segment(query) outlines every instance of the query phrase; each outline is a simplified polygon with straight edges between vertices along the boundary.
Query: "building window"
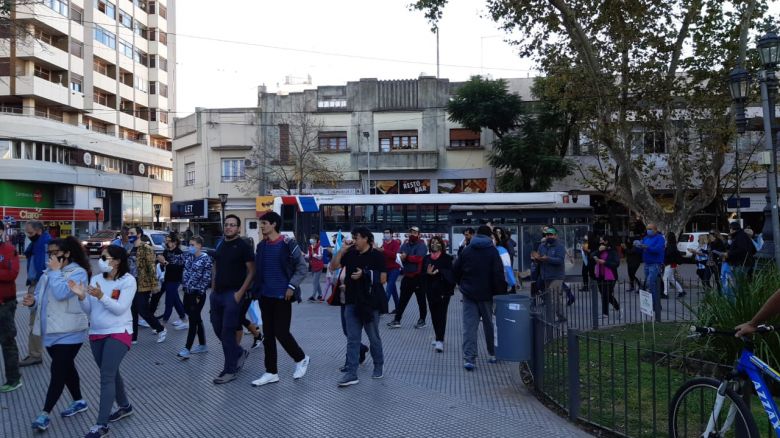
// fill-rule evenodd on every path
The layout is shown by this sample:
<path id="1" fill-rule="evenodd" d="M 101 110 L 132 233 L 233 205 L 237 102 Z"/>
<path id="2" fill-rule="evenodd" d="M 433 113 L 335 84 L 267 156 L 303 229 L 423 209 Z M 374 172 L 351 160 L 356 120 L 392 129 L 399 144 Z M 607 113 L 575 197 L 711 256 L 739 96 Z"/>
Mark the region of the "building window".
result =
<path id="1" fill-rule="evenodd" d="M 125 56 L 131 59 L 134 59 L 134 54 L 133 45 L 125 41 L 120 39 L 119 42 L 119 52 Z"/>
<path id="2" fill-rule="evenodd" d="M 109 68 L 108 63 L 96 57 L 94 58 L 93 59 L 93 67 L 94 71 L 95 71 L 106 76 L 109 76 Z"/>
<path id="3" fill-rule="evenodd" d="M 655 153 L 662 154 L 666 153 L 666 145 L 664 133 L 663 131 L 645 131 L 644 134 L 644 154 Z"/>
<path id="4" fill-rule="evenodd" d="M 317 100 L 319 101 L 317 103 L 318 108 L 322 109 L 337 108 L 347 108 L 347 99 L 344 97 L 334 97 L 324 96 Z"/>
<path id="5" fill-rule="evenodd" d="M 106 30 L 99 26 L 95 26 L 94 35 L 94 39 L 99 42 L 113 49 L 117 48 L 116 47 L 116 38 L 114 34 Z"/>
<path id="6" fill-rule="evenodd" d="M 160 56 L 159 57 L 158 68 L 163 71 L 168 71 L 168 68 L 167 59 Z"/>
<path id="7" fill-rule="evenodd" d="M 75 73 L 71 73 L 70 85 L 70 89 L 75 92 L 83 93 L 83 78 Z"/>
<path id="8" fill-rule="evenodd" d="M 134 87 L 139 90 L 143 92 L 147 92 L 147 86 L 148 82 L 146 79 L 139 76 L 134 77 Z"/>
<path id="9" fill-rule="evenodd" d="M 153 95 L 156 94 L 156 81 L 149 81 L 149 94 Z"/>
<path id="10" fill-rule="evenodd" d="M 125 27 L 132 30 L 133 28 L 133 22 L 132 15 L 120 9 L 119 14 L 119 19 L 118 21 Z"/>
<path id="11" fill-rule="evenodd" d="M 104 106 L 108 106 L 109 104 L 109 93 L 102 91 L 98 89 L 94 89 L 93 94 L 93 102 L 97 103 Z"/>
<path id="12" fill-rule="evenodd" d="M 166 84 L 160 83 L 159 86 L 159 94 L 162 96 L 167 98 L 168 96 L 168 87 Z"/>
<path id="13" fill-rule="evenodd" d="M 167 45 L 167 33 L 161 30 L 158 33 L 158 41 L 164 45 L 168 46 Z"/>
<path id="14" fill-rule="evenodd" d="M 84 45 L 80 42 L 75 40 L 71 40 L 70 45 L 70 53 L 75 56 L 83 59 L 83 51 Z"/>
<path id="15" fill-rule="evenodd" d="M 450 129 L 450 141 L 449 148 L 475 147 L 480 147 L 480 132 L 467 129 Z"/>
<path id="16" fill-rule="evenodd" d="M 245 179 L 244 158 L 238 159 L 222 159 L 222 173 L 221 178 L 222 182 L 230 182 L 241 181 Z"/>
<path id="17" fill-rule="evenodd" d="M 159 16 L 165 19 L 167 19 L 167 8 L 163 5 L 159 5 Z"/>
<path id="18" fill-rule="evenodd" d="M 195 181 L 195 164 L 194 162 L 192 163 L 186 163 L 185 166 L 185 180 L 184 185 L 186 186 L 190 186 L 194 185 Z"/>
<path id="19" fill-rule="evenodd" d="M 137 48 L 136 48 L 134 52 L 134 57 L 133 59 L 140 64 L 144 66 L 147 66 L 148 62 L 148 55 L 144 52 Z"/>
<path id="20" fill-rule="evenodd" d="M 347 131 L 331 131 L 329 132 L 319 132 L 318 136 L 319 144 L 319 149 L 322 151 L 348 151 L 347 136 Z"/>
<path id="21" fill-rule="evenodd" d="M 97 4 L 97 9 L 113 19 L 116 19 L 116 8 L 114 4 L 106 0 L 98 0 L 96 6 Z"/>
<path id="22" fill-rule="evenodd" d="M 77 5 L 71 4 L 70 7 L 70 19 L 75 22 L 81 24 L 83 23 L 83 9 Z"/>
<path id="23" fill-rule="evenodd" d="M 36 27 L 35 32 L 35 38 L 40 41 L 49 45 L 54 45 L 54 39 L 52 35 L 45 32 L 41 29 Z"/>
<path id="24" fill-rule="evenodd" d="M 156 68 L 157 62 L 156 60 L 157 56 L 155 55 L 150 55 L 149 58 L 149 62 L 148 67 L 151 68 Z"/>
<path id="25" fill-rule="evenodd" d="M 158 110 L 158 118 L 160 123 L 169 124 L 168 112 L 163 110 Z"/>
<path id="26" fill-rule="evenodd" d="M 66 17 L 68 16 L 68 0 L 44 0 L 44 4 L 56 12 Z"/>
<path id="27" fill-rule="evenodd" d="M 52 75 L 52 74 L 51 70 L 49 70 L 41 66 L 36 64 L 34 67 L 34 74 L 35 76 L 48 81 L 51 81 Z"/>
<path id="28" fill-rule="evenodd" d="M 416 130 L 411 130 L 407 131 L 379 131 L 379 144 L 381 152 L 388 152 L 396 150 L 414 150 L 418 149 L 418 136 Z"/>
<path id="29" fill-rule="evenodd" d="M 290 149 L 289 140 L 290 142 L 289 125 L 287 124 L 278 124 L 279 130 L 279 159 L 281 163 L 288 163 L 290 160 Z"/>
<path id="30" fill-rule="evenodd" d="M 155 14 L 156 8 L 156 1 L 148 1 L 148 6 L 147 4 L 146 12 L 149 14 Z"/>

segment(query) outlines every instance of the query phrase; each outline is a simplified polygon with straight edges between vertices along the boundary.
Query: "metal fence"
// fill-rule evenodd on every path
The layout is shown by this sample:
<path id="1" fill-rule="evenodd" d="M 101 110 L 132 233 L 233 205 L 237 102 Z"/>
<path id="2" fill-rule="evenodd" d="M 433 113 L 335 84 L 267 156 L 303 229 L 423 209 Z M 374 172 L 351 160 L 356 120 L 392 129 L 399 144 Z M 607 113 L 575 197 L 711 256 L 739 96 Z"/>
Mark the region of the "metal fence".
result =
<path id="1" fill-rule="evenodd" d="M 629 343 L 604 333 L 602 329 L 643 322 L 652 322 L 649 317 L 640 313 L 638 293 L 629 289 L 626 283 L 616 285 L 614 295 L 622 310 L 618 311 L 609 306 L 607 317 L 602 314 L 602 299 L 596 284 L 584 289 L 580 284 L 568 284 L 574 296 L 574 302 L 565 307 L 566 322 L 558 321 L 550 304 L 556 297 L 544 294 L 533 297 L 531 310 L 534 335 L 534 351 L 531 368 L 537 393 L 564 411 L 571 420 L 584 422 L 616 436 L 635 437 L 650 437 L 667 436 L 669 403 L 680 384 L 694 376 L 719 376 L 729 367 L 663 351 L 656 351 L 651 341 L 649 346 L 638 342 Z M 697 281 L 687 279 L 683 284 L 684 296 L 678 298 L 676 292 L 662 301 L 661 322 L 685 322 L 693 320 L 699 302 L 705 293 L 714 293 Z"/>

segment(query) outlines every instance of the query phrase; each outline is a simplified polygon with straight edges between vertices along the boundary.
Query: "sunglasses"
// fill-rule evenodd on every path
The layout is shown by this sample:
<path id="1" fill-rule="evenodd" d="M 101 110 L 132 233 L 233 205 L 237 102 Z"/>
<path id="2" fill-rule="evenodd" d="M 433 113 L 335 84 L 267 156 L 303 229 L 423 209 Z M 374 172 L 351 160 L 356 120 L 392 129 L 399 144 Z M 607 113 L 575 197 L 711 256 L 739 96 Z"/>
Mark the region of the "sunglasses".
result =
<path id="1" fill-rule="evenodd" d="M 102 261 L 113 260 L 114 260 L 114 258 L 109 256 L 101 255 L 100 258 Z"/>

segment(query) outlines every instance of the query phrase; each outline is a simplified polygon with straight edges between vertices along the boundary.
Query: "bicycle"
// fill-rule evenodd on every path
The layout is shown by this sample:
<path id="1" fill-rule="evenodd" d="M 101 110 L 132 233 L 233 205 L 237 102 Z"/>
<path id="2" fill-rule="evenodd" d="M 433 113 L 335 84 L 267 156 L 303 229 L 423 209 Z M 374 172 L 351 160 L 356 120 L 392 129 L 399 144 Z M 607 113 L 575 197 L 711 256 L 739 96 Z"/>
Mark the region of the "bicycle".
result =
<path id="1" fill-rule="evenodd" d="M 746 376 L 752 382 L 759 400 L 767 414 L 770 424 L 776 435 L 780 438 L 780 414 L 762 375 L 767 375 L 780 383 L 780 374 L 753 354 L 753 343 L 748 337 L 741 337 L 745 345 L 733 369 L 721 380 L 704 377 L 699 377 L 686 381 L 678 390 L 670 403 L 669 412 L 669 436 L 673 438 L 682 437 L 692 437 L 715 438 L 726 437 L 755 438 L 760 436 L 756 422 L 749 408 L 737 391 Z M 719 330 L 709 327 L 696 327 L 691 327 L 692 336 L 714 335 L 723 336 L 734 336 L 734 331 Z M 757 327 L 756 333 L 767 333 L 775 330 L 774 326 L 762 325 Z"/>

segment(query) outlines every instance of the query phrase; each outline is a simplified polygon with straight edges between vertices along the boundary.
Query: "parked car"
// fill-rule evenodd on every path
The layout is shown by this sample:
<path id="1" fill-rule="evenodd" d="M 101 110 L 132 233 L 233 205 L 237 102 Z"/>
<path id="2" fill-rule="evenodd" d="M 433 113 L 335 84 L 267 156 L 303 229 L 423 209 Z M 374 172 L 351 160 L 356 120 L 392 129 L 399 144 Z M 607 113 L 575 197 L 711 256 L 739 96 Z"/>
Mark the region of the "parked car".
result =
<path id="1" fill-rule="evenodd" d="M 110 245 L 112 241 L 116 239 L 116 237 L 120 232 L 116 230 L 100 230 L 81 242 L 84 249 L 87 255 L 100 255 L 104 247 Z"/>
<path id="2" fill-rule="evenodd" d="M 144 234 L 148 235 L 150 237 L 155 254 L 160 254 L 164 251 L 165 237 L 170 233 L 164 231 L 147 229 L 143 229 Z"/>
<path id="3" fill-rule="evenodd" d="M 698 248 L 699 246 L 698 240 L 701 235 L 708 235 L 710 232 L 692 232 L 690 233 L 684 233 L 680 235 L 677 246 L 678 251 L 682 253 L 685 258 L 691 259 L 694 255 L 688 251 L 689 248 L 694 249 Z M 724 239 L 728 239 L 728 235 L 724 233 L 721 233 Z"/>

